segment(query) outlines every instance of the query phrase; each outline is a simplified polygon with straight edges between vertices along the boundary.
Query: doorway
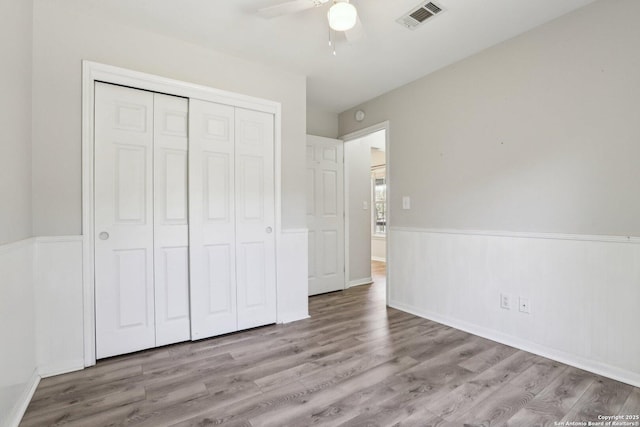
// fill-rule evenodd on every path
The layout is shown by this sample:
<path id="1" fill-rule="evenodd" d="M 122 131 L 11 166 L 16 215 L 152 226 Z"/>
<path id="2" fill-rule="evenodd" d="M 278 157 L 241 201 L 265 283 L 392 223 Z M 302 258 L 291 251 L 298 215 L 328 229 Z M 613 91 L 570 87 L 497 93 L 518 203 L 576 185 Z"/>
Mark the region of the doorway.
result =
<path id="1" fill-rule="evenodd" d="M 372 212 L 371 233 L 371 261 L 379 263 L 386 263 L 387 212 L 386 172 L 385 131 L 378 131 L 370 136 L 371 154 L 371 208 Z"/>
<path id="2" fill-rule="evenodd" d="M 345 156 L 345 230 L 346 288 L 374 283 L 374 275 L 387 274 L 386 268 L 388 247 L 387 235 L 389 224 L 390 211 L 388 203 L 389 197 L 389 161 L 388 157 L 389 123 L 386 122 L 343 136 Z M 385 295 L 389 292 L 385 280 Z"/>

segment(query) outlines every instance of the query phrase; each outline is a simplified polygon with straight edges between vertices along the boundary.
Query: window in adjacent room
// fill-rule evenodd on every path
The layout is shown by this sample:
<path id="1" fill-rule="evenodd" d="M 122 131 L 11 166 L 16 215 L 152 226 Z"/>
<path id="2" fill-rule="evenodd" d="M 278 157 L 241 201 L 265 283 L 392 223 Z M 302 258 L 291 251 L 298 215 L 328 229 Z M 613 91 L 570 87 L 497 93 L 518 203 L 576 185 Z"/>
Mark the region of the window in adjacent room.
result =
<path id="1" fill-rule="evenodd" d="M 387 212 L 386 189 L 386 179 L 384 175 L 380 176 L 379 171 L 374 170 L 372 171 L 373 193 L 373 222 L 372 220 L 373 228 L 373 235 L 386 235 Z"/>

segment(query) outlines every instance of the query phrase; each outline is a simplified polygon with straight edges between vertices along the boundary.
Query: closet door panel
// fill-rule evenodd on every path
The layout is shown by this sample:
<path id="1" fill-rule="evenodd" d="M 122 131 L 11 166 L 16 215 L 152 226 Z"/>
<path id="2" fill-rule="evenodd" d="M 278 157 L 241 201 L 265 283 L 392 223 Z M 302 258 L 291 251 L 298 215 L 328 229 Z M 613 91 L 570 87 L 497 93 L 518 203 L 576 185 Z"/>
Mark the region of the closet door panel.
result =
<path id="1" fill-rule="evenodd" d="M 235 296 L 233 292 L 235 288 L 233 281 L 233 271 L 231 261 L 233 257 L 231 244 L 214 244 L 205 246 L 206 276 L 206 281 L 208 289 L 208 309 L 209 313 L 235 313 Z"/>
<path id="2" fill-rule="evenodd" d="M 188 192 L 188 99 L 158 94 L 154 94 L 154 250 L 156 346 L 190 340 L 189 279 Z"/>
<path id="3" fill-rule="evenodd" d="M 274 323 L 276 319 L 275 243 L 274 135 L 274 120 L 272 114 L 236 108 L 235 124 L 236 132 L 235 154 L 236 206 L 236 249 L 238 328 L 243 329 Z"/>
<path id="4" fill-rule="evenodd" d="M 137 351 L 155 346 L 153 262 L 153 93 L 100 83 L 95 84 L 95 182 L 94 192 L 95 214 L 95 278 L 96 318 L 96 356 L 100 358 Z"/>
<path id="5" fill-rule="evenodd" d="M 234 107 L 191 99 L 189 103 L 189 175 L 190 197 L 189 201 L 190 235 L 191 307 L 191 334 L 193 340 L 231 332 L 237 330 L 236 288 L 236 262 L 234 180 L 235 164 L 234 141 Z"/>

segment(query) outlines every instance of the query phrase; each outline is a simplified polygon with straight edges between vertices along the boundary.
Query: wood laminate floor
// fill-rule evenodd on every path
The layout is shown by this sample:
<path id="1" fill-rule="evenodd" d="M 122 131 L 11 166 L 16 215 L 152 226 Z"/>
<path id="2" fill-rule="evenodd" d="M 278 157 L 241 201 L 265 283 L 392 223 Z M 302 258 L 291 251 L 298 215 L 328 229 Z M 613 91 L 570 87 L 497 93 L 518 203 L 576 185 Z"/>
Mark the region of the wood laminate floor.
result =
<path id="1" fill-rule="evenodd" d="M 528 426 L 552 425 L 562 421 L 597 421 L 598 415 L 640 414 L 640 389 L 636 388 L 441 325 L 385 306 L 384 291 L 384 263 L 373 263 L 374 284 L 310 298 L 310 319 L 283 325 L 276 325 L 192 343 L 185 343 L 104 360 L 85 370 L 42 380 L 25 415 L 21 426 L 261 426 L 487 426 L 491 425 Z"/>

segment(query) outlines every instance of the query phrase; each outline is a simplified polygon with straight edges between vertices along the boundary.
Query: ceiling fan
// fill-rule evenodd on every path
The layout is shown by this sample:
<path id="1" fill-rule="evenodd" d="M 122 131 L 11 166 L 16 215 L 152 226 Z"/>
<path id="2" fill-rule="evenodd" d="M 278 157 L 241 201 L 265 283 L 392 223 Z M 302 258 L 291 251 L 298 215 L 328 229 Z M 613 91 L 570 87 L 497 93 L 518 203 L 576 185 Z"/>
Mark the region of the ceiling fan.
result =
<path id="1" fill-rule="evenodd" d="M 262 17 L 269 19 L 297 13 L 305 10 L 320 7 L 328 3 L 332 3 L 327 12 L 327 17 L 330 30 L 343 33 L 348 42 L 354 42 L 360 39 L 364 36 L 364 31 L 355 6 L 347 0 L 290 0 L 282 3 L 259 9 L 258 12 Z M 329 45 L 334 45 L 332 33 L 330 35 Z"/>

